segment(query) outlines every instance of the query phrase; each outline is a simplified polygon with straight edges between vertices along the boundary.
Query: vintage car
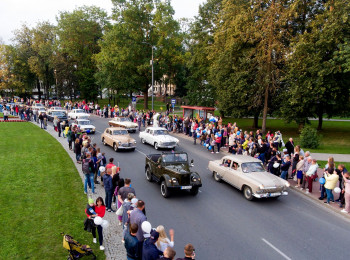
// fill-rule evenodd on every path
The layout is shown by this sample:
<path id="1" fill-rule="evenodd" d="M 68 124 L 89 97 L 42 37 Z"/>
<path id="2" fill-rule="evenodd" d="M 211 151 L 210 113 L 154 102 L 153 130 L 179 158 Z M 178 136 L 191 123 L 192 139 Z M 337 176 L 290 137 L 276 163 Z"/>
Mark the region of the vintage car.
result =
<path id="1" fill-rule="evenodd" d="M 133 123 L 129 117 L 115 117 L 113 120 L 109 121 L 109 126 L 114 127 L 121 127 L 125 128 L 128 132 L 133 132 L 135 133 L 138 127 L 138 125 L 137 123 Z"/>
<path id="2" fill-rule="evenodd" d="M 47 113 L 47 117 L 48 121 L 54 122 L 53 121 L 55 116 L 61 120 L 59 121 L 66 121 L 64 122 L 68 123 L 68 119 L 67 115 L 65 111 L 61 111 L 57 110 L 55 111 L 48 111 Z"/>
<path id="3" fill-rule="evenodd" d="M 87 133 L 87 134 L 91 133 L 94 134 L 96 130 L 95 126 L 91 124 L 90 120 L 86 119 L 75 119 L 71 124 L 72 127 L 76 127 L 75 126 L 79 127 L 82 133 Z"/>
<path id="4" fill-rule="evenodd" d="M 168 153 L 156 154 L 151 154 L 146 156 L 145 168 L 146 178 L 149 182 L 156 181 L 154 182 L 160 183 L 160 187 L 161 195 L 166 198 L 170 196 L 171 192 L 177 190 L 189 190 L 190 194 L 197 195 L 199 189 L 202 185 L 200 175 L 196 172 L 192 172 L 190 168 L 193 164 L 193 159 L 189 165 L 187 153 L 183 152 L 166 152 Z"/>
<path id="5" fill-rule="evenodd" d="M 254 198 L 261 198 L 278 197 L 282 195 L 288 195 L 287 188 L 291 185 L 286 181 L 266 171 L 261 161 L 260 160 L 249 156 L 239 155 L 228 155 L 219 160 L 209 161 L 208 169 L 213 173 L 214 179 L 219 182 L 222 180 L 243 191 L 244 196 L 247 200 L 251 200 Z"/>
<path id="6" fill-rule="evenodd" d="M 123 150 L 135 150 L 136 146 L 136 140 L 130 137 L 130 136 L 128 132 L 125 128 L 119 127 L 110 127 L 106 129 L 105 130 L 104 132 L 101 136 L 101 140 L 104 145 L 108 145 L 113 147 L 114 151 Z"/>
<path id="7" fill-rule="evenodd" d="M 62 107 L 50 107 L 48 110 L 48 114 L 49 112 L 58 111 L 62 111 L 66 113 L 68 112 Z"/>
<path id="8" fill-rule="evenodd" d="M 152 145 L 157 150 L 160 148 L 167 148 L 174 149 L 177 145 L 179 141 L 178 139 L 172 136 L 168 133 L 167 129 L 160 127 L 147 127 L 144 132 L 140 132 L 139 136 L 143 144 L 147 143 Z"/>
<path id="9" fill-rule="evenodd" d="M 82 109 L 73 109 L 72 111 L 68 113 L 68 118 L 72 119 L 83 118 L 81 117 L 87 118 L 91 115 L 87 113 L 84 113 L 86 112 Z"/>

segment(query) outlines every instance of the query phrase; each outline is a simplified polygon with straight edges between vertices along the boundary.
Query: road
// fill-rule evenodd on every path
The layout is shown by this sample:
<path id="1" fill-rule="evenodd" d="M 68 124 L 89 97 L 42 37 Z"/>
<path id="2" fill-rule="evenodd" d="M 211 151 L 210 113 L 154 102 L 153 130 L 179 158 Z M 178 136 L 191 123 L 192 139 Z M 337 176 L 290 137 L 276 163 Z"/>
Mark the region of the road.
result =
<path id="1" fill-rule="evenodd" d="M 186 193 L 177 194 L 167 199 L 163 198 L 160 193 L 160 185 L 146 181 L 144 170 L 146 154 L 158 152 L 151 146 L 142 144 L 137 133 L 131 135 L 138 141 L 137 148 L 134 152 L 114 152 L 111 147 L 103 147 L 100 136 L 107 126 L 108 119 L 91 116 L 91 120 L 98 132 L 92 136 L 93 140 L 106 154 L 107 158 L 113 157 L 120 164 L 122 177 L 131 179 L 138 198 L 144 200 L 146 204 L 147 217 L 153 227 L 164 225 L 166 229 L 175 228 L 175 249 L 179 258 L 183 255 L 184 244 L 191 243 L 196 247 L 196 258 L 201 260 L 234 259 L 324 259 L 332 258 L 339 259 L 348 259 L 347 243 L 350 232 L 350 226 L 348 221 L 332 213 L 291 191 L 288 196 L 282 197 L 277 200 L 265 200 L 249 202 L 243 197 L 242 193 L 227 184 L 215 182 L 207 167 L 209 160 L 220 159 L 221 155 L 208 153 L 204 148 L 180 137 L 180 146 L 176 149 L 186 151 L 189 155 L 189 159 L 194 159 L 194 165 L 193 170 L 201 174 L 203 186 L 198 195 L 194 197 Z"/>

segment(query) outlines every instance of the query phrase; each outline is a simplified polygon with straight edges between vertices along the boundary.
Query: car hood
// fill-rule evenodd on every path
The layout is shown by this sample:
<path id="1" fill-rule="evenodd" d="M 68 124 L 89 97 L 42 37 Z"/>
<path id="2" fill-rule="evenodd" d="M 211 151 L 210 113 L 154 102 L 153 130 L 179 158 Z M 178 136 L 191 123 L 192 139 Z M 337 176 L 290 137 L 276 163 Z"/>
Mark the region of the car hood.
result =
<path id="1" fill-rule="evenodd" d="M 114 120 L 112 120 L 108 122 L 114 123 L 120 125 L 122 125 L 126 127 L 135 127 L 139 126 L 135 123 L 131 122 L 118 122 Z"/>
<path id="2" fill-rule="evenodd" d="M 128 135 L 115 135 L 111 138 L 113 138 L 113 140 L 122 142 L 123 143 L 131 143 L 135 142 L 135 139 L 132 138 Z"/>
<path id="3" fill-rule="evenodd" d="M 250 173 L 246 173 L 249 177 L 258 183 L 264 185 L 266 189 L 266 187 L 272 187 L 285 186 L 285 181 L 282 179 L 270 173 L 266 172 L 252 172 Z"/>
<path id="4" fill-rule="evenodd" d="M 91 128 L 95 128 L 95 126 L 91 125 L 80 125 L 78 124 L 81 130 L 82 129 Z"/>
<path id="5" fill-rule="evenodd" d="M 176 138 L 169 135 L 158 135 L 154 137 L 158 138 L 156 139 L 159 140 L 161 142 L 176 142 L 180 141 Z"/>
<path id="6" fill-rule="evenodd" d="M 189 168 L 188 164 L 179 164 L 177 165 L 173 165 L 165 166 L 165 169 L 176 172 L 177 173 L 184 174 L 188 174 L 192 172 L 189 169 Z"/>

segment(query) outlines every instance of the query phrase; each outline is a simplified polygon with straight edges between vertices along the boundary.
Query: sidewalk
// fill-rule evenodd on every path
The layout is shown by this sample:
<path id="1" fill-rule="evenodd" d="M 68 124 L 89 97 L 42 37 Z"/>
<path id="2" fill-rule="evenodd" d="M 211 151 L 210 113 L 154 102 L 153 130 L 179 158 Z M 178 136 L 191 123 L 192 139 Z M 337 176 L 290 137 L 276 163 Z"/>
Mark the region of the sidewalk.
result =
<path id="1" fill-rule="evenodd" d="M 126 251 L 124 246 L 121 242 L 122 238 L 122 227 L 118 225 L 117 217 L 115 213 L 106 212 L 104 219 L 108 220 L 109 224 L 108 228 L 103 230 L 104 241 L 106 260 L 121 260 L 126 259 Z M 82 181 L 84 184 L 84 175 L 81 169 L 82 168 L 81 164 L 76 163 L 76 160 L 74 152 L 69 150 L 68 145 L 67 139 L 62 137 L 58 137 L 58 134 L 51 125 L 48 125 L 46 131 L 54 137 L 62 146 L 70 157 L 74 163 L 76 167 Z M 105 198 L 105 192 L 103 187 L 99 184 L 95 184 L 95 193 L 97 194 L 92 194 L 90 189 L 88 192 L 87 199 L 90 197 L 96 200 L 97 197 Z M 92 235 L 90 241 L 85 242 L 88 244 L 92 244 Z M 30 122 L 39 127 L 41 126 L 32 121 Z M 82 221 L 83 224 L 83 218 Z"/>
<path id="2" fill-rule="evenodd" d="M 333 157 L 335 162 L 350 162 L 350 155 L 348 154 L 335 154 L 317 153 L 312 153 L 312 155 L 311 156 L 317 160 L 327 161 L 329 157 Z"/>
<path id="3" fill-rule="evenodd" d="M 323 202 L 327 200 L 326 199 L 322 200 L 319 200 L 320 194 L 320 185 L 318 181 L 319 180 L 313 182 L 312 191 L 312 193 L 306 194 L 306 191 L 299 188 L 296 188 L 297 182 L 291 179 L 287 179 L 290 184 L 290 189 L 291 189 L 296 192 L 311 199 L 316 203 L 317 203 L 321 206 L 326 207 L 331 210 L 341 215 L 350 219 L 350 213 L 346 214 L 340 212 L 342 208 L 339 207 L 339 203 L 336 203 L 338 202 L 327 204 Z M 176 135 L 181 137 L 187 139 L 193 143 L 193 138 L 186 135 L 182 133 L 174 133 L 172 132 L 173 135 Z M 317 159 L 318 155 L 322 158 L 324 158 L 320 156 L 324 156 L 328 157 L 325 160 L 327 160 L 329 156 L 335 156 L 333 155 L 324 154 L 318 153 L 311 153 L 312 157 Z M 228 154 L 228 147 L 222 147 L 220 150 L 220 154 L 223 156 Z M 319 177 L 323 177 L 323 171 L 320 167 L 317 172 Z M 339 194 L 336 194 L 333 190 L 334 199 L 336 200 L 339 198 Z M 199 145 L 200 141 L 199 142 L 197 138 L 197 145 Z M 291 170 L 290 168 L 289 177 L 291 174 Z M 349 157 L 350 155 L 343 155 Z M 206 148 L 202 147 L 204 151 L 204 149 Z M 319 160 L 323 160 L 324 159 L 318 159 Z M 337 187 L 339 186 L 337 183 Z M 350 157 L 349 159 L 350 162 Z"/>

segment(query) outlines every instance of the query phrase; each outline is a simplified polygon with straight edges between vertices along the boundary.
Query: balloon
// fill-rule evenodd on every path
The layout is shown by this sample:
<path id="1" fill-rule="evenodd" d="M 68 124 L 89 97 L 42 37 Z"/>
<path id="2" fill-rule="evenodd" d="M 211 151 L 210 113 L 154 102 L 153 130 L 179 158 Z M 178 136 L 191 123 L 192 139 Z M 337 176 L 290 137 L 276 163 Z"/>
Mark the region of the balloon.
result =
<path id="1" fill-rule="evenodd" d="M 342 190 L 338 187 L 335 187 L 334 190 L 334 192 L 339 194 L 341 191 Z"/>
<path id="2" fill-rule="evenodd" d="M 100 173 L 106 172 L 105 171 L 105 167 L 103 166 L 102 165 L 99 169 Z"/>
<path id="3" fill-rule="evenodd" d="M 206 130 L 201 131 L 204 133 L 206 133 Z"/>
<path id="4" fill-rule="evenodd" d="M 325 184 L 325 177 L 324 179 L 323 177 L 319 179 L 319 183 L 322 185 Z"/>
<path id="5" fill-rule="evenodd" d="M 206 147 L 209 147 L 209 144 L 205 144 Z"/>
<path id="6" fill-rule="evenodd" d="M 103 223 L 103 219 L 100 217 L 98 216 L 94 218 L 94 221 L 95 225 L 101 225 Z"/>
<path id="7" fill-rule="evenodd" d="M 107 220 L 103 220 L 101 226 L 105 229 L 107 229 L 109 226 L 109 222 Z"/>
<path id="8" fill-rule="evenodd" d="M 277 162 L 276 162 L 273 164 L 273 168 L 277 168 L 281 165 Z"/>
<path id="9" fill-rule="evenodd" d="M 143 231 L 144 232 L 148 234 L 150 234 L 152 227 L 151 228 L 151 223 L 147 221 L 144 221 L 141 225 L 141 227 Z"/>
<path id="10" fill-rule="evenodd" d="M 211 150 L 212 150 L 212 146 L 209 146 L 208 149 Z"/>

